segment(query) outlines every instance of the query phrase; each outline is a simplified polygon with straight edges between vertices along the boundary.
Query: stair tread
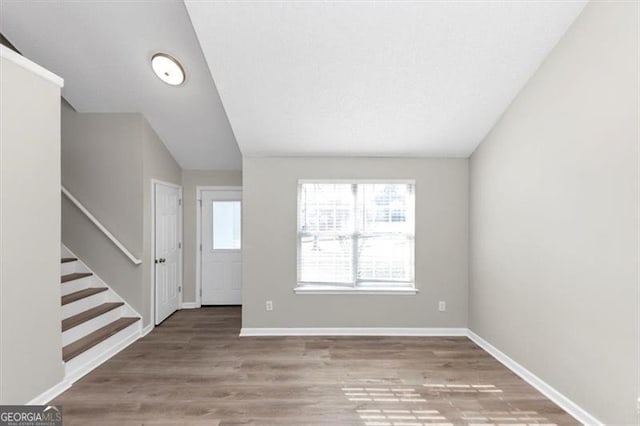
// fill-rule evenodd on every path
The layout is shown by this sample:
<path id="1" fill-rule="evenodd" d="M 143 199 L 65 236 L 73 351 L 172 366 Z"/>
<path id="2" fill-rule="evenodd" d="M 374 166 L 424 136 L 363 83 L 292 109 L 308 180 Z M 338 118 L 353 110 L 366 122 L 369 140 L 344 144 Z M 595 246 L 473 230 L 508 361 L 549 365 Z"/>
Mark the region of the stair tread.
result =
<path id="1" fill-rule="evenodd" d="M 61 301 L 61 305 L 65 305 L 76 301 L 93 295 L 108 290 L 106 287 L 101 287 L 97 288 L 91 287 L 93 288 L 89 288 L 75 292 L 62 296 Z"/>
<path id="2" fill-rule="evenodd" d="M 130 325 L 140 320 L 138 317 L 122 317 L 76 341 L 68 345 L 63 348 L 63 359 L 65 363 L 72 359 L 126 328 Z"/>
<path id="3" fill-rule="evenodd" d="M 124 305 L 124 302 L 113 302 L 111 303 L 104 303 L 88 310 L 77 314 L 63 320 L 62 323 L 62 332 L 66 331 L 76 326 L 86 322 L 112 310 Z"/>
<path id="4" fill-rule="evenodd" d="M 77 261 L 77 258 L 71 257 L 64 257 L 62 258 L 61 259 L 61 263 L 67 263 Z"/>
<path id="5" fill-rule="evenodd" d="M 61 283 L 63 283 L 83 278 L 90 276 L 94 275 L 93 274 L 89 272 L 84 272 L 80 273 L 76 272 L 77 273 L 73 273 L 61 276 Z"/>

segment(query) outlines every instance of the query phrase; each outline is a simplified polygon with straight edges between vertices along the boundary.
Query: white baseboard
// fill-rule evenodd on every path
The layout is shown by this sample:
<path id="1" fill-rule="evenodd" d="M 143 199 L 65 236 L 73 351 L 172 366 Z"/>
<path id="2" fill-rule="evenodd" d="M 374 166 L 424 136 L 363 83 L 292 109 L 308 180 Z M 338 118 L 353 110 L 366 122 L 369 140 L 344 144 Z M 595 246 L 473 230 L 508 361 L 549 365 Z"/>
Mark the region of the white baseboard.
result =
<path id="1" fill-rule="evenodd" d="M 27 403 L 27 405 L 45 405 L 71 387 L 77 381 L 84 376 L 89 373 L 102 364 L 127 347 L 153 330 L 152 324 L 144 328 L 132 333 L 114 346 L 103 352 L 92 360 L 86 363 L 73 371 L 66 374 L 62 381 L 53 386 Z"/>
<path id="2" fill-rule="evenodd" d="M 59 395 L 71 387 L 71 383 L 69 383 L 63 379 L 63 380 L 34 398 L 25 405 L 45 405 Z"/>
<path id="3" fill-rule="evenodd" d="M 155 327 L 154 327 L 153 323 L 151 323 L 143 328 L 141 332 L 141 336 L 139 337 L 143 337 L 150 333 Z"/>
<path id="4" fill-rule="evenodd" d="M 196 302 L 183 302 L 181 306 L 182 309 L 196 309 L 202 307 Z"/>
<path id="5" fill-rule="evenodd" d="M 240 337 L 255 336 L 467 336 L 467 329 L 463 328 L 381 328 L 365 327 L 363 328 L 242 328 L 240 332 Z"/>
<path id="6" fill-rule="evenodd" d="M 603 423 L 590 414 L 557 390 L 505 354 L 469 329 L 468 331 L 468 337 L 475 343 L 501 363 L 568 413 L 583 424 L 592 426 L 599 425 L 603 425 Z"/>

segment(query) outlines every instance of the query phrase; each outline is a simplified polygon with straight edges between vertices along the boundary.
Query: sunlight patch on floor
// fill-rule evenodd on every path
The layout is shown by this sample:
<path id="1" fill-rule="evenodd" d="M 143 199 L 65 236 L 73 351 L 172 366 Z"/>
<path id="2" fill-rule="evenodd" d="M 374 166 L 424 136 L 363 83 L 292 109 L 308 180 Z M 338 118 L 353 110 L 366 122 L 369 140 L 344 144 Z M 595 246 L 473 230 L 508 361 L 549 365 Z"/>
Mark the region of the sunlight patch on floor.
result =
<path id="1" fill-rule="evenodd" d="M 350 401 L 371 402 L 427 402 L 423 397 L 412 388 L 402 388 L 394 387 L 390 388 L 382 387 L 351 387 L 342 389 L 345 395 Z"/>
<path id="2" fill-rule="evenodd" d="M 424 406 L 428 401 L 420 391 L 427 392 L 450 393 L 452 398 L 461 394 L 493 394 L 501 400 L 503 390 L 491 384 L 460 384 L 427 383 L 414 387 L 391 386 L 387 387 L 369 387 L 365 386 L 343 387 L 342 392 L 349 401 L 367 404 L 373 404 L 375 408 L 364 408 L 355 410 L 365 426 L 453 426 L 462 422 L 469 426 L 558 426 L 553 423 L 549 423 L 547 418 L 532 410 L 479 410 L 473 411 L 461 410 L 454 421 L 439 410 Z M 380 405 L 388 405 L 383 409 Z"/>
<path id="3" fill-rule="evenodd" d="M 538 426 L 558 426 L 554 423 L 548 423 L 548 419 L 540 414 L 536 411 L 514 410 L 516 411 L 467 411 L 463 412 L 462 419 L 467 422 L 471 426 L 529 426 L 533 425 Z"/>
<path id="4" fill-rule="evenodd" d="M 436 425 L 445 426 L 451 426 L 454 424 L 446 421 L 446 417 L 441 415 L 438 410 L 421 410 L 367 409 L 360 409 L 356 411 L 366 426 L 410 426 L 427 424 L 432 426 Z M 428 423 L 423 423 L 423 421 L 428 421 Z"/>
<path id="5" fill-rule="evenodd" d="M 487 384 L 423 384 L 422 386 L 430 390 L 441 392 L 464 393 L 502 393 L 503 391 L 493 385 Z"/>

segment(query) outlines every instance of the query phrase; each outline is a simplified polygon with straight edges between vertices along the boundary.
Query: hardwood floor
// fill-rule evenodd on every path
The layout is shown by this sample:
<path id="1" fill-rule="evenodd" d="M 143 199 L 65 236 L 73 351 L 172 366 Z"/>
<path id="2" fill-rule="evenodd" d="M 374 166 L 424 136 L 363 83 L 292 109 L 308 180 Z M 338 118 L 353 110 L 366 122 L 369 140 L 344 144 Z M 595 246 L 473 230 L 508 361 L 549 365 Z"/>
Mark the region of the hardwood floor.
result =
<path id="1" fill-rule="evenodd" d="M 300 425 L 309 424 L 341 425 L 494 424 L 577 424 L 571 417 L 465 337 L 282 337 L 239 338 L 240 308 L 221 307 L 179 311 L 148 335 L 132 345 L 79 381 L 52 403 L 63 405 L 65 425 L 149 425 L 172 424 L 221 425 L 244 424 Z"/>

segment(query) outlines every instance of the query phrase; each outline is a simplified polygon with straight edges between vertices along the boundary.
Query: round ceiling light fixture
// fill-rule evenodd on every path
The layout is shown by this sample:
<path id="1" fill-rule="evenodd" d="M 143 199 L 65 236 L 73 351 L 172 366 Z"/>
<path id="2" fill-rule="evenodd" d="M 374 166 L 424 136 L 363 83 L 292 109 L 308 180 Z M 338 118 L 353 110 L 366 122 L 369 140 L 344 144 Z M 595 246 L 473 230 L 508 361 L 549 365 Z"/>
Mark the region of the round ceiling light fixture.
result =
<path id="1" fill-rule="evenodd" d="M 181 85 L 185 80 L 185 73 L 184 69 L 178 60 L 168 54 L 162 53 L 156 53 L 151 60 L 152 67 L 155 73 L 161 80 L 170 85 L 175 86 Z"/>

